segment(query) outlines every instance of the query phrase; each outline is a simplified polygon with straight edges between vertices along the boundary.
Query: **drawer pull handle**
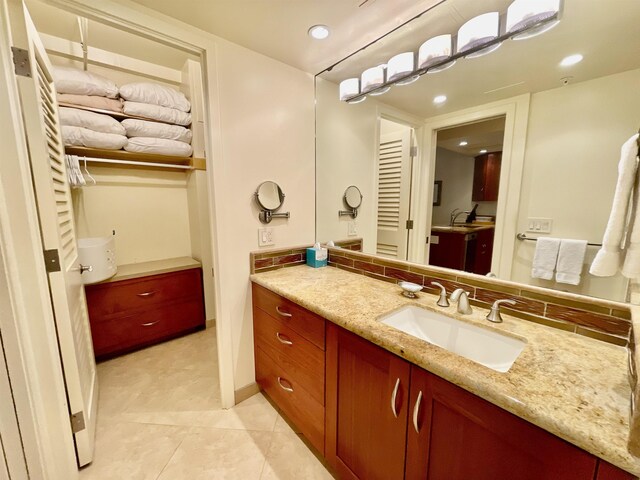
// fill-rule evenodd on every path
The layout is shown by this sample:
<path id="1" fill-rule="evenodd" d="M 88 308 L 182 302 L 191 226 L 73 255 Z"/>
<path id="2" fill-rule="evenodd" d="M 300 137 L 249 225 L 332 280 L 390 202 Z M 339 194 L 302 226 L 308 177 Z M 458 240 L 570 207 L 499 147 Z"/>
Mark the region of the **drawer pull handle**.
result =
<path id="1" fill-rule="evenodd" d="M 283 384 L 283 380 L 281 377 L 277 377 L 277 380 L 280 387 L 284 390 L 288 392 L 292 392 L 294 391 L 292 387 L 290 386 L 286 386 Z M 289 383 L 288 381 L 287 383 Z"/>
<path id="2" fill-rule="evenodd" d="M 155 295 L 156 291 L 149 291 L 151 292 L 146 292 L 137 294 L 137 296 L 142 297 L 149 297 Z"/>
<path id="3" fill-rule="evenodd" d="M 146 327 L 154 326 L 160 322 L 160 320 L 157 320 L 157 321 L 145 323 L 141 324 L 141 326 Z"/>
<path id="4" fill-rule="evenodd" d="M 418 435 L 420 432 L 418 422 L 419 413 L 422 397 L 422 391 L 419 391 L 419 393 L 414 407 L 413 416 L 413 425 L 416 432 Z"/>
<path id="5" fill-rule="evenodd" d="M 293 345 L 293 342 L 280 334 L 280 332 L 276 332 L 276 337 L 280 342 L 281 343 L 287 345 Z"/>
<path id="6" fill-rule="evenodd" d="M 398 378 L 395 384 L 395 385 L 391 398 L 391 409 L 393 414 L 395 418 L 398 418 L 398 416 L 396 404 L 397 395 L 400 384 L 400 378 Z"/>
<path id="7" fill-rule="evenodd" d="M 287 312 L 281 311 L 279 306 L 276 306 L 276 310 L 279 315 L 285 317 L 290 318 L 293 316 L 292 314 Z"/>

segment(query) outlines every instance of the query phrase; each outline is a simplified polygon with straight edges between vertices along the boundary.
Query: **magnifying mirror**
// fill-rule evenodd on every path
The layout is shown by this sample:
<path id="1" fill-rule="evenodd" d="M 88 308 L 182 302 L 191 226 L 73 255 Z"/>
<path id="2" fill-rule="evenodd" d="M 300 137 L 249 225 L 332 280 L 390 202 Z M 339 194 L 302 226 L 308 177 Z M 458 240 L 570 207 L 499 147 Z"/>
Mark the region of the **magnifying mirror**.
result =
<path id="1" fill-rule="evenodd" d="M 357 186 L 351 184 L 345 191 L 343 198 L 344 203 L 348 208 L 350 210 L 344 210 L 339 211 L 339 216 L 348 215 L 352 217 L 352 218 L 356 218 L 358 213 L 358 209 L 361 205 L 363 196 L 362 196 L 361 192 Z"/>
<path id="2" fill-rule="evenodd" d="M 255 198 L 262 211 L 259 214 L 259 218 L 262 223 L 269 223 L 273 217 L 278 217 L 289 218 L 290 216 L 289 212 L 281 213 L 273 213 L 282 206 L 285 196 L 278 184 L 272 181 L 265 181 L 259 185 L 255 193 Z"/>

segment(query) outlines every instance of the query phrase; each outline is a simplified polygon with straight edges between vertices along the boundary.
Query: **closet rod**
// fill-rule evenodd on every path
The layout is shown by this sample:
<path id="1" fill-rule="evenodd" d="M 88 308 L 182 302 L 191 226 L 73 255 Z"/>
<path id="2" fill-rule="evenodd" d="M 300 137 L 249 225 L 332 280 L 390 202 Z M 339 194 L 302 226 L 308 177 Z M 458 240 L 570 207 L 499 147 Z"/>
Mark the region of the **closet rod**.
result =
<path id="1" fill-rule="evenodd" d="M 159 163 L 143 162 L 139 162 L 123 160 L 119 160 L 98 158 L 79 156 L 77 157 L 81 160 L 85 160 L 89 162 L 96 163 L 117 164 L 132 165 L 140 167 L 153 167 L 168 168 L 188 170 L 193 170 L 194 168 L 188 165 L 183 165 Z"/>

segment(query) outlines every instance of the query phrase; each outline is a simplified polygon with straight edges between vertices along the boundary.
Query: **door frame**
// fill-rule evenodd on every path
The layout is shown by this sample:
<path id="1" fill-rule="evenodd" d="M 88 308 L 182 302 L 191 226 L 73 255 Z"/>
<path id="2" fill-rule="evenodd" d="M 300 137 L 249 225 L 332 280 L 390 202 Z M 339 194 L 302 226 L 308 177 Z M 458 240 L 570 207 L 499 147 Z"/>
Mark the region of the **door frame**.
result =
<path id="1" fill-rule="evenodd" d="M 494 243 L 491 266 L 491 271 L 501 278 L 510 278 L 513 264 L 517 229 L 517 218 L 520 202 L 520 193 L 522 181 L 530 100 L 530 93 L 515 97 L 425 119 L 423 134 L 424 156 L 423 169 L 420 173 L 418 208 L 416 230 L 423 238 L 427 237 L 432 221 L 432 208 L 430 200 L 433 195 L 433 184 L 435 177 L 437 134 L 440 129 L 478 122 L 486 119 L 505 116 L 505 126 L 503 150 L 500 177 L 500 190 L 497 207 Z M 424 248 L 420 253 L 422 258 L 414 261 L 426 264 L 428 260 L 428 249 Z"/>

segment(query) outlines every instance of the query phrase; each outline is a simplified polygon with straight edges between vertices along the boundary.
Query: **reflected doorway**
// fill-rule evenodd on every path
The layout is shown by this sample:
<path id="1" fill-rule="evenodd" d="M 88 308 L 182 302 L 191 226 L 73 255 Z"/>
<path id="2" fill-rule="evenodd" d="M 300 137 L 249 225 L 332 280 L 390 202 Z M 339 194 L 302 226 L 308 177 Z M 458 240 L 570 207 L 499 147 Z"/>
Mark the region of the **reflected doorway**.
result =
<path id="1" fill-rule="evenodd" d="M 484 275 L 491 272 L 498 199 L 500 192 L 500 175 L 505 126 L 505 115 L 468 124 L 445 128 L 437 131 L 434 182 L 434 192 L 429 239 L 425 256 L 429 264 Z"/>

